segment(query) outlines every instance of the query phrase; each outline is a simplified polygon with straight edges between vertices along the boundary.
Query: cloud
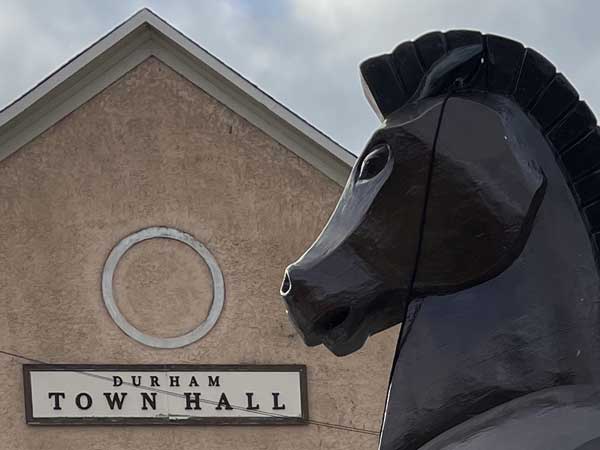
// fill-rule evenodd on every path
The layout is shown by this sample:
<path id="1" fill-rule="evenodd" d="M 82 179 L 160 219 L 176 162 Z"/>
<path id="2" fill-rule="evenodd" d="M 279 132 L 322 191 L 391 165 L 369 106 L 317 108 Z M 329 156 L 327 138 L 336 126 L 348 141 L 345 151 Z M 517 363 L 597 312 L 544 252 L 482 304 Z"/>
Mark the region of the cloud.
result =
<path id="1" fill-rule="evenodd" d="M 402 41 L 413 39 L 430 30 L 468 28 L 509 36 L 541 51 L 571 80 L 592 107 L 600 112 L 600 93 L 595 85 L 600 65 L 600 52 L 595 48 L 600 36 L 600 28 L 596 23 L 600 5 L 592 2 L 555 0 L 512 0 L 494 1 L 454 0 L 341 0 L 334 1 L 296 0 L 267 1 L 263 0 L 181 1 L 153 0 L 145 2 L 136 0 L 111 0 L 103 2 L 4 0 L 0 17 L 0 67 L 4 67 L 0 89 L 0 103 L 5 105 L 143 6 L 149 7 L 166 20 L 320 129 L 354 152 L 359 152 L 379 123 L 363 98 L 358 75 L 358 64 L 369 56 L 389 51 Z"/>

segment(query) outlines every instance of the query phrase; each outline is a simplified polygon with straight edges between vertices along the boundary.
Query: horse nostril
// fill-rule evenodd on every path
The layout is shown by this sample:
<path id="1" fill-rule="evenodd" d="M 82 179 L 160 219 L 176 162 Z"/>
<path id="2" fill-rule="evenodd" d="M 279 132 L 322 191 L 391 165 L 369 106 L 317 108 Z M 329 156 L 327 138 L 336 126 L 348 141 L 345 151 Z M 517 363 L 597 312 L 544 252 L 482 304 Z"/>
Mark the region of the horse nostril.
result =
<path id="1" fill-rule="evenodd" d="M 292 286 L 288 271 L 286 270 L 285 272 L 283 281 L 281 286 L 280 293 L 283 297 L 290 293 Z"/>

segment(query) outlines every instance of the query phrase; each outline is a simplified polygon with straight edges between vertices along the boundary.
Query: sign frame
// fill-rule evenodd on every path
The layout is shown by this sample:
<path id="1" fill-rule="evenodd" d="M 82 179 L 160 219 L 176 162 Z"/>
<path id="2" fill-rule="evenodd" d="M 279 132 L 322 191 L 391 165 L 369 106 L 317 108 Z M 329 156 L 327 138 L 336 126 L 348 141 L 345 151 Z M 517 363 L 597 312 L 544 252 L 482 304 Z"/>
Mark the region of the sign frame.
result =
<path id="1" fill-rule="evenodd" d="M 25 420 L 28 425 L 43 426 L 155 426 L 245 426 L 268 425 L 305 425 L 309 424 L 307 378 L 307 365 L 295 364 L 255 365 L 241 364 L 231 365 L 211 364 L 207 365 L 185 364 L 23 364 L 23 382 L 25 401 Z M 132 371 L 139 372 L 166 371 L 189 372 L 227 372 L 231 371 L 246 372 L 298 372 L 300 384 L 301 417 L 281 417 L 266 414 L 262 417 L 190 417 L 185 420 L 170 420 L 166 418 L 95 417 L 34 417 L 30 373 L 37 371 L 91 372 L 98 371 L 127 372 Z"/>

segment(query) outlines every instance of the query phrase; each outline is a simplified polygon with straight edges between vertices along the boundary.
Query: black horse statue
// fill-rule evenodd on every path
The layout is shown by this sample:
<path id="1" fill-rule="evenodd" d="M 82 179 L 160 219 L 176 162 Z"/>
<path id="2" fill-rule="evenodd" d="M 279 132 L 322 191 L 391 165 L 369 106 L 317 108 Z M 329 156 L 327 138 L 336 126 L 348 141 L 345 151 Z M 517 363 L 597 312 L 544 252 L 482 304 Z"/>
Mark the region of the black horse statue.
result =
<path id="1" fill-rule="evenodd" d="M 308 345 L 324 344 L 337 355 L 346 355 L 361 347 L 368 336 L 401 322 L 402 328 L 393 365 L 380 444 L 381 450 L 495 450 L 600 450 L 600 283 L 598 267 L 600 226 L 600 134 L 593 114 L 564 76 L 539 53 L 507 38 L 461 30 L 429 33 L 412 42 L 401 43 L 393 52 L 369 59 L 360 66 L 366 95 L 382 122 L 357 161 L 335 211 L 319 238 L 300 259 L 287 268 L 281 290 L 291 319 Z"/>

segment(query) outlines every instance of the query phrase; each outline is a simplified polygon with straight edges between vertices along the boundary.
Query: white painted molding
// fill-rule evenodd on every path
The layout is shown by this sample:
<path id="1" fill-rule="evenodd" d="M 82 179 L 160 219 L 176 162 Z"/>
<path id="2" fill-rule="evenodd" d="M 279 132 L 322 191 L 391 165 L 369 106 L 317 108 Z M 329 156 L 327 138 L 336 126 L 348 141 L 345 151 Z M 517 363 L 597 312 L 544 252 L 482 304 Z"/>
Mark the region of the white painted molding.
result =
<path id="1" fill-rule="evenodd" d="M 173 228 L 165 227 L 150 227 L 138 231 L 121 239 L 111 251 L 105 262 L 102 274 L 102 294 L 104 303 L 109 314 L 113 320 L 121 330 L 133 339 L 145 345 L 156 348 L 170 349 L 179 348 L 194 343 L 210 332 L 217 322 L 222 312 L 225 299 L 225 292 L 223 274 L 215 258 L 209 250 L 192 235 Z M 176 240 L 185 244 L 195 251 L 198 256 L 206 263 L 211 275 L 213 291 L 211 305 L 207 318 L 192 330 L 182 335 L 174 337 L 158 337 L 147 334 L 141 331 L 128 321 L 119 308 L 115 296 L 113 285 L 114 274 L 121 259 L 127 251 L 137 244 L 147 240 L 156 238 Z"/>
<path id="2" fill-rule="evenodd" d="M 147 9 L 143 9 L 71 60 L 35 87 L 0 112 L 0 161 L 7 157 L 103 90 L 149 57 L 154 56 L 231 109 L 339 184 L 344 185 L 356 157 L 281 104 Z"/>

